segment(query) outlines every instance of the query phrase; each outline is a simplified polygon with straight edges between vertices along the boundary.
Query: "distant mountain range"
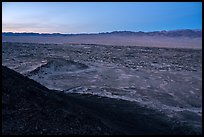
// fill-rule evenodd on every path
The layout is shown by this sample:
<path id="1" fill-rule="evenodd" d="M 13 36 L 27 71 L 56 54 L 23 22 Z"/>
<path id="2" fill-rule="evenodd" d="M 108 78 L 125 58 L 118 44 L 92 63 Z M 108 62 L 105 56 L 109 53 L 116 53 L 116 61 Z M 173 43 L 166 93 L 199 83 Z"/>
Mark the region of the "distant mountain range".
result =
<path id="1" fill-rule="evenodd" d="M 93 33 L 87 34 L 89 33 L 79 34 L 70 34 L 52 33 L 22 33 L 4 32 L 3 31 L 2 36 L 70 36 L 91 35 L 107 35 L 124 36 L 159 36 L 176 37 L 181 37 L 179 36 L 188 37 L 202 37 L 202 30 L 196 30 L 186 29 L 182 29 L 184 30 L 179 30 L 165 31 L 167 30 L 160 31 L 146 32 L 140 31 L 136 32 L 130 31 L 117 31 L 109 32 L 97 33 Z"/>

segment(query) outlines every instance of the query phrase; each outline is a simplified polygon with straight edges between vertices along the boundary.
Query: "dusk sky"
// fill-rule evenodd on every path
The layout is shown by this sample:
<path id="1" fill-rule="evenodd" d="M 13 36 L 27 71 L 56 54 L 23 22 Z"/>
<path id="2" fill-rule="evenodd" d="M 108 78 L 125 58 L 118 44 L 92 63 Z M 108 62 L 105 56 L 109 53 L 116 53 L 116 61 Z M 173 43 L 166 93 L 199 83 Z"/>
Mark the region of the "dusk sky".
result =
<path id="1" fill-rule="evenodd" d="M 202 2 L 58 2 L 60 3 L 52 2 L 2 2 L 2 26 L 3 32 L 28 32 L 51 33 L 96 33 L 100 32 L 123 31 L 151 31 L 164 30 L 187 29 L 202 29 Z"/>

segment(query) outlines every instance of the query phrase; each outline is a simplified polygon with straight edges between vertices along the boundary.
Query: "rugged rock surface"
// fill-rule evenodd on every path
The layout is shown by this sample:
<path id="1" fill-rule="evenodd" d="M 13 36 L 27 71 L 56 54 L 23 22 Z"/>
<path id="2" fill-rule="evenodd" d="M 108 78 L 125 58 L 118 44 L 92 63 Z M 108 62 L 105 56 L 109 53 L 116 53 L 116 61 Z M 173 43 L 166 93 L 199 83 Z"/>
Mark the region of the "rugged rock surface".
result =
<path id="1" fill-rule="evenodd" d="M 2 95 L 3 118 L 2 121 L 2 132 L 4 135 L 13 134 L 75 134 L 109 134 L 113 132 L 98 119 L 85 109 L 70 100 L 59 93 L 50 91 L 48 89 L 34 81 L 27 78 L 16 72 L 5 67 L 2 67 L 3 86 Z"/>
<path id="2" fill-rule="evenodd" d="M 92 95 L 70 94 L 66 94 L 62 92 L 52 91 L 32 80 L 27 78 L 20 74 L 3 66 L 2 67 L 2 79 L 3 83 L 2 94 L 2 132 L 4 135 L 13 134 L 200 134 L 184 123 L 180 123 L 175 119 L 171 119 L 160 112 L 140 106 L 136 103 L 122 100 L 112 99 L 105 97 L 100 97 Z"/>

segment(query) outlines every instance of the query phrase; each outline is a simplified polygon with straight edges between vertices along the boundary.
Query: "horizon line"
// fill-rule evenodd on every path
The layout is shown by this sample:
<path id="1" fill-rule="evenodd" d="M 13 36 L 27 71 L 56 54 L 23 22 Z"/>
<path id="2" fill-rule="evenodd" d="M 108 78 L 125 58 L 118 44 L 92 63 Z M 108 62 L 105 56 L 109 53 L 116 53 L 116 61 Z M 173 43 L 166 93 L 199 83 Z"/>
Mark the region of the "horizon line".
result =
<path id="1" fill-rule="evenodd" d="M 189 30 L 198 31 L 202 31 L 202 27 L 201 29 L 191 29 L 188 28 L 184 29 L 178 29 L 164 30 L 147 31 L 137 31 L 123 30 L 106 31 L 105 33 L 105 31 L 101 32 L 95 32 L 87 33 L 89 32 L 77 33 L 67 33 L 53 32 L 52 33 L 46 32 L 18 32 L 6 31 L 1 33 L 20 33 L 20 34 L 24 33 L 28 33 L 41 34 L 60 34 L 64 35 L 71 34 L 101 34 L 106 33 L 121 32 L 131 32 L 135 33 L 140 32 L 146 33 L 153 32 L 162 32 L 164 31 L 169 32 L 174 31 Z"/>

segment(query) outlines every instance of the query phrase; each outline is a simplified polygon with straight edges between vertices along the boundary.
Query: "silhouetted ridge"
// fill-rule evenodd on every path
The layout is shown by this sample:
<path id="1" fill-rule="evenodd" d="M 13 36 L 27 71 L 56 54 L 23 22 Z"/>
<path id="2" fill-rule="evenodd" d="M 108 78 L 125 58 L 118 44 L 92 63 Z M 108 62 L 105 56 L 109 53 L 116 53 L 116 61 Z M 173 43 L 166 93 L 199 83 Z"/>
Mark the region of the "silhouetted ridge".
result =
<path id="1" fill-rule="evenodd" d="M 70 34 L 52 33 L 22 33 L 4 32 L 2 34 L 2 36 L 68 36 L 85 35 L 114 35 L 127 36 L 131 35 L 140 36 L 159 36 L 176 37 L 181 37 L 179 36 L 188 37 L 202 37 L 202 30 L 194 30 L 188 29 L 184 29 L 182 30 L 178 30 L 168 31 L 164 30 L 162 31 L 144 32 L 140 31 L 136 32 L 130 31 L 118 31 L 108 32 L 96 33 L 92 33 L 74 34 Z"/>

